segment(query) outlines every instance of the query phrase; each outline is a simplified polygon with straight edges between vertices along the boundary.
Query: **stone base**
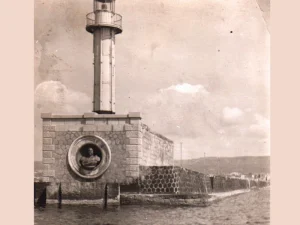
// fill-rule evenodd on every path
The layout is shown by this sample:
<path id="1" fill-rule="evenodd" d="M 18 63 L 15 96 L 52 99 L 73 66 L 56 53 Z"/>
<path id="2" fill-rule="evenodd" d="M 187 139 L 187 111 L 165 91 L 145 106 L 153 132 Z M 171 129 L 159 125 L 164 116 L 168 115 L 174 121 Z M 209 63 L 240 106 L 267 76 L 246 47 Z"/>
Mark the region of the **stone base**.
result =
<path id="1" fill-rule="evenodd" d="M 62 204 L 101 204 L 105 205 L 105 201 L 107 202 L 107 206 L 111 206 L 120 205 L 120 185 L 115 183 L 113 184 L 107 184 L 107 188 L 105 190 L 105 185 L 102 186 L 102 189 L 97 189 L 98 193 L 99 194 L 95 195 L 96 190 L 92 188 L 88 188 L 83 190 L 83 193 L 80 193 L 80 188 L 79 190 L 75 190 L 75 192 L 70 191 L 70 189 L 65 188 L 66 186 L 65 185 L 61 185 L 61 198 Z M 47 187 L 47 203 L 58 203 L 58 198 L 59 186 L 57 185 L 52 184 Z"/>
<path id="2" fill-rule="evenodd" d="M 84 199 L 80 200 L 71 200 L 67 199 L 62 201 L 62 205 L 93 205 L 104 206 L 104 199 L 85 200 Z M 107 207 L 111 207 L 120 206 L 120 199 L 118 198 L 116 199 L 109 199 L 107 203 Z M 48 199 L 47 202 L 47 204 L 58 204 L 58 200 L 52 199 Z"/>
<path id="3" fill-rule="evenodd" d="M 211 197 L 210 196 L 205 194 L 189 195 L 178 195 L 174 194 L 164 195 L 136 194 L 121 194 L 120 199 L 121 205 L 157 205 L 178 206 L 192 206 L 205 207 L 209 205 L 209 201 L 207 200 Z"/>
<path id="4" fill-rule="evenodd" d="M 141 123 L 141 117 L 140 113 L 133 112 L 126 115 L 108 114 L 86 113 L 82 115 L 58 115 L 50 113 L 42 113 L 43 125 L 43 173 L 42 180 L 52 184 L 46 189 L 48 198 L 55 199 L 57 195 L 58 185 L 61 184 L 62 191 L 64 199 L 75 200 L 91 200 L 103 198 L 103 188 L 105 184 L 130 184 L 136 182 L 140 176 L 139 165 L 158 166 L 169 166 L 173 164 L 173 142 L 165 137 L 152 131 L 145 125 Z M 88 145 L 93 145 L 95 149 L 100 148 L 99 159 L 108 152 L 100 149 L 107 148 L 110 156 L 106 168 L 101 172 L 100 166 L 105 157 L 102 157 L 99 165 L 99 169 L 92 172 L 88 176 L 80 174 L 81 169 L 80 160 L 85 154 Z M 103 147 L 103 142 L 109 147 Z"/>

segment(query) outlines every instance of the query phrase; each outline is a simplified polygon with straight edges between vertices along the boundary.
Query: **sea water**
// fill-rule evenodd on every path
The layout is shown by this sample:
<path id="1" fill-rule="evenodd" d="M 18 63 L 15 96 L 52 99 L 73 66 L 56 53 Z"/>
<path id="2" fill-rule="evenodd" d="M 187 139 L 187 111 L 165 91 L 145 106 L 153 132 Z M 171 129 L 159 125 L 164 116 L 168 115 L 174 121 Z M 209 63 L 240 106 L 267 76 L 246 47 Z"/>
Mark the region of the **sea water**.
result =
<path id="1" fill-rule="evenodd" d="M 62 209 L 58 209 L 56 205 L 49 205 L 42 211 L 35 209 L 35 224 L 40 225 L 60 224 L 65 225 L 69 224 L 92 225 L 174 225 L 216 224 L 222 225 L 253 224 L 270 224 L 270 191 L 268 188 L 253 191 L 246 193 L 226 198 L 207 207 L 177 207 L 155 206 L 122 206 L 118 209 L 114 209 L 104 210 L 100 207 L 96 206 L 72 206 L 63 205 Z"/>

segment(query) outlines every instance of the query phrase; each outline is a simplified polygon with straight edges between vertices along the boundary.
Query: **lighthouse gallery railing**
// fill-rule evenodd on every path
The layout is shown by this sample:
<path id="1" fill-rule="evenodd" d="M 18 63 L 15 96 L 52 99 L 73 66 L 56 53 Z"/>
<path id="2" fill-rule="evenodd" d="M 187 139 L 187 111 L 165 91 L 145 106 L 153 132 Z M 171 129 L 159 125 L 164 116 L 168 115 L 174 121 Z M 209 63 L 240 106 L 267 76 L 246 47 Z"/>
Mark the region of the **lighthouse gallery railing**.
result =
<path id="1" fill-rule="evenodd" d="M 122 29 L 122 16 L 113 12 L 105 10 L 101 10 L 99 14 L 96 17 L 94 12 L 92 12 L 86 15 L 86 25 L 87 27 L 92 26 L 103 25 L 116 27 L 120 29 Z"/>

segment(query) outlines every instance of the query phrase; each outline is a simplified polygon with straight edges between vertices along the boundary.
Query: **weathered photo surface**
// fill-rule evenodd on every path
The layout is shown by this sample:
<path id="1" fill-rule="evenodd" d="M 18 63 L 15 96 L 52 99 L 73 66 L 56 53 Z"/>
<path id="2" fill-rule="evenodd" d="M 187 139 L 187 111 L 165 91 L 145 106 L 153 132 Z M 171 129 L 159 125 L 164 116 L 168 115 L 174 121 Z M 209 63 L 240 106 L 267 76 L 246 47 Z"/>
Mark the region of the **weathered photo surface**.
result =
<path id="1" fill-rule="evenodd" d="M 34 114 L 34 167 L 34 216 L 35 224 L 238 224 L 270 224 L 270 153 L 269 138 L 270 114 L 269 110 L 270 48 L 270 0 L 237 0 L 231 1 L 209 0 L 142 0 L 138 1 L 104 0 L 35 0 L 34 32 Z"/>

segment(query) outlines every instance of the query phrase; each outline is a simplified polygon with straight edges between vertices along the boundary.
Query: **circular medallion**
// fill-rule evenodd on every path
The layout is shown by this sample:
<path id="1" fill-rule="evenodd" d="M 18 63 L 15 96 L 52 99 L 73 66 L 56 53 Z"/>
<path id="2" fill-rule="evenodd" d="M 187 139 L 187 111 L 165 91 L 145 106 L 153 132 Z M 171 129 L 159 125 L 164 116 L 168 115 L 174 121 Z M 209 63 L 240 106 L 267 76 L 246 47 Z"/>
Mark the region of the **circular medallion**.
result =
<path id="1" fill-rule="evenodd" d="M 89 179 L 93 179 L 97 178 L 103 174 L 108 168 L 110 164 L 111 160 L 111 153 L 110 149 L 108 145 L 101 137 L 93 135 L 86 135 L 78 138 L 74 140 L 69 149 L 68 154 L 68 162 L 72 170 L 79 176 L 83 178 Z"/>

